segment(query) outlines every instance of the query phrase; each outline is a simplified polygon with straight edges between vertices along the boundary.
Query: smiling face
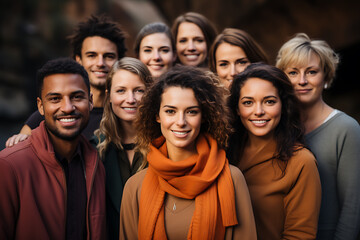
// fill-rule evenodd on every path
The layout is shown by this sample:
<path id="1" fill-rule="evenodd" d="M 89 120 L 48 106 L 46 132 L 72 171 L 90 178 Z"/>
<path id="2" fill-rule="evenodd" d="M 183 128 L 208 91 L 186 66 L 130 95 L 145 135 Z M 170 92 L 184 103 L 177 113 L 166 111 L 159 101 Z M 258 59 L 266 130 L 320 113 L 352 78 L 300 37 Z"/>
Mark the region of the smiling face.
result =
<path id="1" fill-rule="evenodd" d="M 247 130 L 250 137 L 270 139 L 274 137 L 274 131 L 281 119 L 281 110 L 282 104 L 277 90 L 271 82 L 257 78 L 249 78 L 244 84 L 240 91 L 240 94 L 238 106 L 238 114 L 240 117 L 242 123 Z"/>
<path id="2" fill-rule="evenodd" d="M 179 25 L 176 43 L 177 54 L 179 59 L 182 64 L 192 66 L 198 66 L 204 63 L 206 59 L 207 55 L 207 46 L 204 35 L 202 31 L 196 24 L 188 22 L 184 22 Z"/>
<path id="3" fill-rule="evenodd" d="M 225 42 L 222 42 L 218 47 L 215 54 L 216 64 L 216 70 L 217 74 L 224 85 L 229 88 L 233 80 L 235 75 L 239 73 L 244 71 L 247 66 L 251 64 L 242 48 Z"/>
<path id="4" fill-rule="evenodd" d="M 160 125 L 162 134 L 165 137 L 169 155 L 174 152 L 184 151 L 190 153 L 196 153 L 196 147 L 195 142 L 200 132 L 202 117 L 201 109 L 192 89 L 188 88 L 174 87 L 170 87 L 165 89 L 161 97 L 161 102 L 157 121 Z"/>
<path id="5" fill-rule="evenodd" d="M 324 81 L 324 72 L 320 64 L 320 58 L 316 54 L 312 53 L 308 62 L 303 66 L 295 66 L 289 65 L 284 71 L 289 78 L 295 90 L 296 95 L 302 104 L 309 105 L 313 105 L 318 102 L 322 100 L 322 94 L 324 87 L 325 82 Z"/>
<path id="6" fill-rule="evenodd" d="M 171 41 L 165 33 L 155 33 L 145 36 L 141 41 L 139 51 L 139 59 L 147 66 L 151 73 L 153 77 L 158 77 L 169 69 L 173 64 L 175 60 L 176 56 L 172 48 Z"/>
<path id="7" fill-rule="evenodd" d="M 95 88 L 103 89 L 105 86 L 106 78 L 112 66 L 118 58 L 117 48 L 116 44 L 107 39 L 98 36 L 94 36 L 85 38 L 82 44 L 81 56 L 76 56 L 76 61 L 80 63 L 85 69 L 89 75 L 90 85 Z"/>
<path id="8" fill-rule="evenodd" d="M 81 75 L 77 74 L 53 74 L 44 78 L 43 85 L 41 92 L 41 98 L 37 98 L 38 110 L 45 119 L 45 124 L 49 132 L 51 138 L 54 144 L 60 140 L 72 141 L 78 137 L 87 124 L 89 119 L 89 113 L 92 109 L 92 100 L 88 93 L 88 89 Z"/>
<path id="9" fill-rule="evenodd" d="M 110 91 L 110 101 L 112 109 L 116 116 L 122 121 L 131 122 L 135 120 L 137 113 L 137 108 L 145 91 L 145 85 L 137 74 L 131 72 L 123 69 L 119 69 L 113 76 L 112 81 L 112 85 Z"/>

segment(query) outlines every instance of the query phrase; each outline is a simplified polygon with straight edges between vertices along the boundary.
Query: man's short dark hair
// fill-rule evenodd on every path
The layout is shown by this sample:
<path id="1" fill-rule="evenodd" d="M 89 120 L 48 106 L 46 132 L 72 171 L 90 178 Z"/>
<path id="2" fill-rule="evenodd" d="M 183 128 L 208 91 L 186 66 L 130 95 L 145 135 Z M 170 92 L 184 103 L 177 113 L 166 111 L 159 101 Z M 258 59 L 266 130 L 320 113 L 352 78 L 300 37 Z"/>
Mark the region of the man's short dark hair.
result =
<path id="1" fill-rule="evenodd" d="M 81 57 L 81 52 L 83 41 L 88 37 L 98 36 L 109 40 L 114 43 L 117 47 L 117 51 L 119 59 L 125 56 L 126 49 L 125 44 L 125 38 L 126 34 L 121 28 L 119 24 L 110 20 L 106 15 L 96 16 L 93 15 L 84 22 L 80 22 L 76 28 L 71 36 L 69 36 L 70 41 L 73 48 L 73 58 L 75 59 L 76 55 Z"/>
<path id="2" fill-rule="evenodd" d="M 59 58 L 57 59 L 51 60 L 44 64 L 43 67 L 38 70 L 36 75 L 38 96 L 41 98 L 41 90 L 42 92 L 44 78 L 50 75 L 57 74 L 77 74 L 81 75 L 88 89 L 88 93 L 90 94 L 90 87 L 89 78 L 87 73 L 83 66 L 78 63 L 74 60 L 70 58 Z"/>

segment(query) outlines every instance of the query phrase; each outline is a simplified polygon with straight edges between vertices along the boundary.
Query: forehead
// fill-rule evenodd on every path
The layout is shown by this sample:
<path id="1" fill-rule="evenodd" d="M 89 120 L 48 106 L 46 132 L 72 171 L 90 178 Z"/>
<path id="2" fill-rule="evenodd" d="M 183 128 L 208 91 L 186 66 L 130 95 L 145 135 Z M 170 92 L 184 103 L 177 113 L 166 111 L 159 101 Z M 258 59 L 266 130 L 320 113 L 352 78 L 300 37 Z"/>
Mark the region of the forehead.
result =
<path id="1" fill-rule="evenodd" d="M 237 58 L 235 59 L 241 58 L 245 58 L 247 57 L 245 53 L 241 47 L 227 43 L 228 42 L 224 42 L 219 44 L 215 54 L 217 60 L 220 60 L 220 58 L 224 59 L 231 58 Z"/>
<path id="2" fill-rule="evenodd" d="M 154 33 L 146 36 L 141 40 L 140 47 L 150 46 L 171 46 L 171 42 L 168 36 L 164 33 Z"/>
<path id="3" fill-rule="evenodd" d="M 197 106 L 199 105 L 197 100 L 195 97 L 194 91 L 190 88 L 184 88 L 177 86 L 172 86 L 165 89 L 161 97 L 161 105 L 169 105 L 177 107 L 182 107 Z"/>
<path id="4" fill-rule="evenodd" d="M 204 37 L 204 35 L 200 27 L 197 25 L 193 23 L 189 22 L 183 22 L 179 25 L 178 32 L 178 38 L 183 37 L 192 37 L 197 36 Z"/>
<path id="5" fill-rule="evenodd" d="M 249 97 L 258 96 L 266 96 L 271 95 L 278 96 L 278 91 L 276 87 L 274 86 L 272 82 L 259 78 L 248 78 L 250 79 L 246 80 L 243 86 L 240 91 L 240 97 L 249 96 Z"/>
<path id="6" fill-rule="evenodd" d="M 50 93 L 54 94 L 67 95 L 71 94 L 74 92 L 78 91 L 82 91 L 86 93 L 90 92 L 89 91 L 82 76 L 78 74 L 68 73 L 62 74 L 64 73 L 60 74 L 53 74 L 45 77 L 43 83 L 42 91 L 41 92 L 41 96 L 43 97 Z"/>
<path id="7" fill-rule="evenodd" d="M 117 53 L 117 48 L 116 44 L 108 39 L 98 36 L 92 36 L 84 39 L 82 46 L 81 53 L 83 54 L 87 52 L 107 53 Z"/>
<path id="8" fill-rule="evenodd" d="M 112 79 L 112 88 L 118 87 L 121 86 L 126 87 L 145 86 L 144 82 L 141 80 L 140 76 L 134 73 L 124 69 L 119 69 L 121 70 L 116 71 L 113 76 Z"/>
<path id="9" fill-rule="evenodd" d="M 305 68 L 309 66 L 316 66 L 321 67 L 321 64 L 319 56 L 315 53 L 311 51 L 306 52 L 304 51 L 299 51 L 291 57 L 289 59 L 286 68 Z"/>

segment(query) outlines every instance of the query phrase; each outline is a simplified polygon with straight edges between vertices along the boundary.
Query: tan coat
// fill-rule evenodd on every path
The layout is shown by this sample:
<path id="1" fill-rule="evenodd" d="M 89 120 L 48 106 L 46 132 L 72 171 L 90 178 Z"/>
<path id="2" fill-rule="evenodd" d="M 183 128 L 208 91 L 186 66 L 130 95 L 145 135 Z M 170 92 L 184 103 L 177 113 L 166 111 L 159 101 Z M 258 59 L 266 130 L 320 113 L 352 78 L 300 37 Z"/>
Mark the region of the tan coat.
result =
<path id="1" fill-rule="evenodd" d="M 321 198 L 321 189 L 320 180 L 314 156 L 309 150 L 303 148 L 295 152 L 293 157 L 288 162 L 284 176 L 279 166 L 284 167 L 283 162 L 271 158 L 275 150 L 275 143 L 270 143 L 262 149 L 258 149 L 257 152 L 247 153 L 243 157 L 238 166 L 243 173 L 248 185 L 254 212 L 258 237 L 259 240 L 299 239 L 303 240 L 316 238 L 317 227 Z"/>
<path id="2" fill-rule="evenodd" d="M 248 191 L 245 180 L 241 172 L 235 167 L 230 165 L 230 169 L 234 185 L 235 192 L 237 217 L 239 224 L 234 227 L 226 228 L 225 239 L 256 239 L 256 232 L 252 208 Z M 142 183 L 147 171 L 146 169 L 141 171 L 129 179 L 125 186 L 121 205 L 120 216 L 120 239 L 138 239 L 138 223 L 140 198 Z M 178 198 L 172 195 L 166 194 L 165 205 L 165 229 L 169 240 L 186 239 L 195 207 L 195 200 L 189 200 Z"/>

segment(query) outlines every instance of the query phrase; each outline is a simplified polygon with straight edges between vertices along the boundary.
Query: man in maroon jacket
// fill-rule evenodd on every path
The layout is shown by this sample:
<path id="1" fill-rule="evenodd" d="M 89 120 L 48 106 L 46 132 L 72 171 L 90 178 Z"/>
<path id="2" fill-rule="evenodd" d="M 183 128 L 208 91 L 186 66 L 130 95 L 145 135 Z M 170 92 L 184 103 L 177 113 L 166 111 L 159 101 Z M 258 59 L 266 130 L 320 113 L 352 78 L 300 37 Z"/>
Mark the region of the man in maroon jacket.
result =
<path id="1" fill-rule="evenodd" d="M 31 137 L 11 148 L 6 149 L 0 152 L 0 239 L 105 239 L 106 235 L 105 216 L 105 172 L 103 166 L 99 161 L 96 152 L 81 134 L 89 119 L 89 113 L 93 106 L 88 75 L 84 68 L 74 60 L 65 58 L 49 61 L 39 70 L 37 76 L 39 95 L 37 99 L 38 110 L 45 119 L 38 128 L 33 130 Z"/>

